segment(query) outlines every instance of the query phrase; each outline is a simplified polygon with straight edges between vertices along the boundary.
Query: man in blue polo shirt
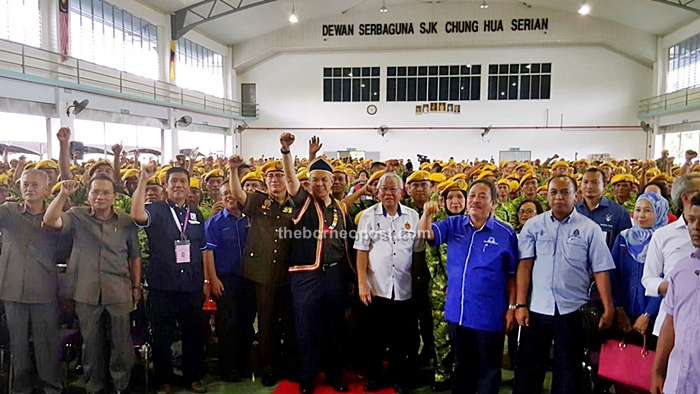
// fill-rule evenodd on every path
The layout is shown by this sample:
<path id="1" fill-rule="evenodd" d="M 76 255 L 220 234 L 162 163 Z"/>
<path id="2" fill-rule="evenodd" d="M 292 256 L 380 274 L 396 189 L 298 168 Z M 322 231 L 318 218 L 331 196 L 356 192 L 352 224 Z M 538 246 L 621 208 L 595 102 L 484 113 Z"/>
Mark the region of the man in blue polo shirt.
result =
<path id="1" fill-rule="evenodd" d="M 246 243 L 249 226 L 248 219 L 240 210 L 230 188 L 230 184 L 226 182 L 220 188 L 225 209 L 211 217 L 205 224 L 205 232 L 207 249 L 203 254 L 205 269 L 209 274 L 211 293 L 216 300 L 219 313 L 217 328 L 219 343 L 219 365 L 221 378 L 225 381 L 235 381 L 243 377 L 248 369 L 247 363 L 254 338 L 254 329 L 253 325 L 256 313 L 255 292 L 254 283 L 242 276 L 242 258 Z"/>
<path id="2" fill-rule="evenodd" d="M 508 226 L 498 221 L 492 214 L 498 198 L 496 187 L 489 181 L 481 180 L 473 183 L 469 190 L 467 201 L 468 215 L 459 215 L 431 224 L 431 216 L 439 210 L 436 202 L 427 202 L 419 225 L 420 235 L 434 245 L 447 244 L 447 274 L 448 278 L 445 317 L 449 324 L 455 359 L 452 387 L 452 394 L 498 394 L 500 385 L 504 335 L 514 327 L 515 291 L 515 276 L 518 258 L 517 241 L 514 231 Z"/>
<path id="3" fill-rule="evenodd" d="M 599 225 L 605 235 L 608 248 L 612 249 L 615 241 L 620 232 L 633 226 L 632 225 L 629 212 L 622 206 L 610 200 L 603 196 L 605 185 L 605 175 L 599 168 L 589 168 L 583 175 L 581 186 L 584 199 L 576 203 L 575 207 L 578 212 L 592 220 Z"/>

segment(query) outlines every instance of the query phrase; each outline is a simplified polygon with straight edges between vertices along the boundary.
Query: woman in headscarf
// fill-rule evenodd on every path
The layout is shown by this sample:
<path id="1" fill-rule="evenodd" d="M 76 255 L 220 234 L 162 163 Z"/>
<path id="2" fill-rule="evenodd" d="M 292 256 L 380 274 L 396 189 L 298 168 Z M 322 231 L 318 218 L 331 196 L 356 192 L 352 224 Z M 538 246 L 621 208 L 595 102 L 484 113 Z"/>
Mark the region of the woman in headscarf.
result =
<path id="1" fill-rule="evenodd" d="M 662 195 L 655 193 L 644 193 L 638 197 L 635 207 L 633 227 L 621 232 L 615 242 L 612 252 L 616 267 L 613 277 L 613 293 L 617 308 L 618 326 L 624 333 L 634 332 L 647 336 L 647 345 L 654 336 L 650 335 L 654 320 L 659 310 L 662 298 L 645 296 L 645 289 L 641 283 L 647 251 L 654 232 L 668 223 L 667 215 L 669 208 L 668 202 Z"/>
<path id="2" fill-rule="evenodd" d="M 426 247 L 426 260 L 431 275 L 430 288 L 430 299 L 432 311 L 435 349 L 434 366 L 434 375 L 432 389 L 436 392 L 444 391 L 450 389 L 453 358 L 449 335 L 449 328 L 444 316 L 444 311 L 446 300 L 447 274 L 446 261 L 447 252 L 445 244 L 435 247 Z M 446 184 L 440 193 L 441 209 L 433 218 L 434 222 L 444 219 L 449 216 L 460 215 L 464 214 L 466 210 L 466 184 L 452 181 Z"/>

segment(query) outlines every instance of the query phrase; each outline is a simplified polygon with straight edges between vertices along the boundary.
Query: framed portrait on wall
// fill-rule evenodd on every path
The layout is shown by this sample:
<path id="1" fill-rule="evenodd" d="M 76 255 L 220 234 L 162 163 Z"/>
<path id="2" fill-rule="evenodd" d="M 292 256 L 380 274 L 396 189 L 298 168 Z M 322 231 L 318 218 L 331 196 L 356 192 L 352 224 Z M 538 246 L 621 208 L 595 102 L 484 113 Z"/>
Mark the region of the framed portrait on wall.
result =
<path id="1" fill-rule="evenodd" d="M 438 110 L 438 103 L 434 102 L 432 103 L 430 103 L 430 112 L 437 112 Z"/>
<path id="2" fill-rule="evenodd" d="M 457 104 L 455 105 L 454 106 L 454 114 L 461 114 L 461 105 Z"/>
<path id="3" fill-rule="evenodd" d="M 446 104 L 445 102 L 442 102 L 438 103 L 438 112 L 446 112 Z"/>
<path id="4" fill-rule="evenodd" d="M 429 104 L 423 104 L 422 107 L 422 112 L 424 113 L 428 113 L 429 111 Z"/>
<path id="5" fill-rule="evenodd" d="M 447 107 L 447 112 L 453 112 L 453 106 L 454 108 L 453 104 L 448 104 Z"/>
<path id="6" fill-rule="evenodd" d="M 423 111 L 423 106 L 421 105 L 416 105 L 415 108 L 415 114 L 418 115 L 422 115 Z"/>

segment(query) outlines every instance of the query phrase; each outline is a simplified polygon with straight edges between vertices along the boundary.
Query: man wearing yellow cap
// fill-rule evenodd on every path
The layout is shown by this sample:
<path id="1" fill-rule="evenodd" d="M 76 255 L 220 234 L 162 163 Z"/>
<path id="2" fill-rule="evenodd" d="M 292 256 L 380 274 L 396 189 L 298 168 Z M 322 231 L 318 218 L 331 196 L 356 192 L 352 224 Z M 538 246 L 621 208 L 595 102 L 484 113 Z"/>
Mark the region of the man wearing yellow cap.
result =
<path id="1" fill-rule="evenodd" d="M 36 164 L 34 168 L 42 171 L 46 173 L 49 177 L 49 188 L 52 188 L 56 183 L 59 175 L 58 164 L 52 160 L 44 160 L 40 161 Z"/>
<path id="2" fill-rule="evenodd" d="M 349 391 L 342 378 L 343 357 L 342 334 L 348 284 L 353 267 L 353 255 L 349 246 L 348 232 L 352 225 L 346 205 L 332 197 L 332 166 L 321 157 L 310 163 L 311 193 L 303 190 L 295 176 L 290 148 L 296 138 L 292 134 L 284 133 L 280 137 L 283 168 L 288 182 L 288 191 L 295 204 L 293 233 L 306 233 L 310 231 L 315 236 L 305 237 L 294 237 L 290 243 L 290 266 L 289 271 L 293 304 L 295 315 L 300 374 L 300 393 L 313 393 L 315 377 L 323 370 L 326 374 L 326 381 L 338 392 Z"/>
<path id="3" fill-rule="evenodd" d="M 352 221 L 354 223 L 356 215 L 373 205 L 377 202 L 375 198 L 376 192 L 376 187 L 380 178 L 385 172 L 384 170 L 380 170 L 373 173 L 367 181 L 366 185 L 359 189 L 354 194 L 363 188 L 367 192 L 363 195 L 349 207 L 349 214 Z"/>
<path id="4" fill-rule="evenodd" d="M 508 179 L 503 178 L 498 181 L 496 186 L 498 194 L 498 201 L 496 206 L 494 209 L 494 214 L 497 218 L 506 223 L 511 223 L 510 212 L 510 187 Z"/>
<path id="5" fill-rule="evenodd" d="M 131 196 L 135 190 L 138 185 L 138 169 L 128 169 L 122 175 L 122 179 L 124 187 L 128 195 Z"/>
<path id="6" fill-rule="evenodd" d="M 287 193 L 287 181 L 280 161 L 269 161 L 261 168 L 267 188 L 265 192 L 257 190 L 252 193 L 246 193 L 241 186 L 237 169 L 244 163 L 240 156 L 234 156 L 229 159 L 231 190 L 242 211 L 248 218 L 250 225 L 245 254 L 243 260 L 243 276 L 255 289 L 255 299 L 258 316 L 258 332 L 261 351 L 260 369 L 257 374 L 261 375 L 263 386 L 274 386 L 283 371 L 283 366 L 272 363 L 280 359 L 282 330 L 287 331 L 288 338 L 293 339 L 293 318 L 290 322 L 289 290 L 287 286 L 288 272 L 288 253 L 291 237 L 284 238 L 284 230 L 292 227 L 294 203 Z M 253 325 L 253 320 L 242 324 Z M 285 338 L 285 346 L 291 344 Z M 298 182 L 295 172 L 292 177 Z"/>
<path id="7" fill-rule="evenodd" d="M 611 181 L 612 189 L 612 193 L 606 195 L 607 198 L 621 205 L 630 212 L 630 214 L 634 213 L 637 196 L 632 194 L 632 186 L 635 178 L 630 174 L 620 174 L 613 176 Z"/>
<path id="8" fill-rule="evenodd" d="M 265 192 L 265 186 L 263 178 L 256 172 L 249 172 L 241 178 L 240 177 L 243 190 L 247 193 L 252 193 L 256 191 L 260 191 Z"/>

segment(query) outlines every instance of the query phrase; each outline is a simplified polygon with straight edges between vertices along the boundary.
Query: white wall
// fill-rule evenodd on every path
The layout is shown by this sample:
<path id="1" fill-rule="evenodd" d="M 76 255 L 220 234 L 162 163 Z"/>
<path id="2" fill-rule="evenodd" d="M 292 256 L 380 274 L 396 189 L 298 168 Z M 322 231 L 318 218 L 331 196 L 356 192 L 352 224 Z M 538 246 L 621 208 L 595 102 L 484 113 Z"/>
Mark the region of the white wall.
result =
<path id="1" fill-rule="evenodd" d="M 595 153 L 607 153 L 620 158 L 645 157 L 645 135 L 640 129 L 628 130 L 572 131 L 565 128 L 573 126 L 638 126 L 637 113 L 638 100 L 649 96 L 651 91 L 652 69 L 601 47 L 526 47 L 402 52 L 365 52 L 279 55 L 239 75 L 240 83 L 256 83 L 258 101 L 260 105 L 260 120 L 248 123 L 253 128 L 374 128 L 384 124 L 393 127 L 418 127 L 418 130 L 391 130 L 383 140 L 374 130 L 296 130 L 295 154 L 306 155 L 306 141 L 313 135 L 319 135 L 324 143 L 323 151 L 342 150 L 351 147 L 368 151 L 380 151 L 383 159 L 394 157 L 414 158 L 417 153 L 445 159 L 451 156 L 468 159 L 498 157 L 498 151 L 516 147 L 533 152 L 533 157 L 547 157 L 555 153 L 572 159 L 577 151 L 580 157 Z M 443 114 L 415 115 L 415 103 L 386 103 L 386 66 L 427 65 L 447 65 L 451 64 L 482 64 L 482 94 L 479 102 L 462 102 L 462 115 Z M 531 101 L 488 101 L 488 64 L 552 62 L 551 100 Z M 377 103 L 378 113 L 373 117 L 366 113 L 367 103 L 323 103 L 323 67 L 341 67 L 364 66 L 381 66 L 381 101 Z M 243 131 L 241 152 L 246 156 L 279 157 L 279 135 L 283 130 L 250 130 Z M 562 114 L 565 130 L 494 130 L 482 141 L 479 130 L 429 130 L 428 127 L 528 127 L 559 126 Z"/>

